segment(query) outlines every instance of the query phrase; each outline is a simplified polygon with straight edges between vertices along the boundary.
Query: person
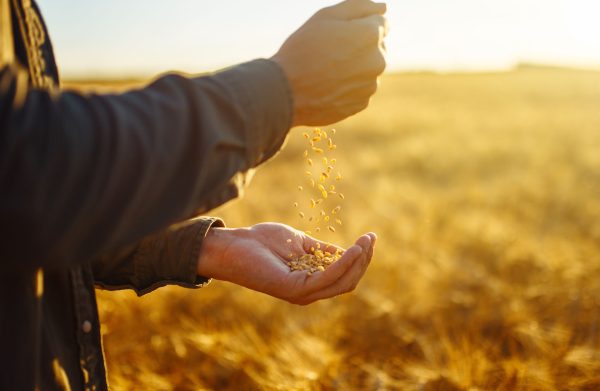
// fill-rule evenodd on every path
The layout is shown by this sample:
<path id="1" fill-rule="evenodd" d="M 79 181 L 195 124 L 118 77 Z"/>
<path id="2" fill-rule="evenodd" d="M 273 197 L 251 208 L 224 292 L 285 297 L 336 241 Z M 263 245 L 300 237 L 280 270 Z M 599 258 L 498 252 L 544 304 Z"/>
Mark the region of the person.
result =
<path id="1" fill-rule="evenodd" d="M 268 222 L 248 228 L 226 228 L 219 218 L 196 217 L 239 195 L 252 170 L 279 152 L 291 126 L 332 124 L 364 109 L 377 88 L 378 78 L 385 68 L 385 5 L 367 0 L 349 0 L 320 10 L 288 38 L 272 58 L 253 60 L 207 76 L 189 77 L 172 74 L 160 77 L 146 87 L 121 94 L 86 94 L 59 89 L 59 78 L 48 33 L 34 0 L 0 0 L 0 258 L 2 262 L 0 286 L 0 390 L 107 390 L 107 385 L 94 288 L 117 289 L 131 288 L 140 296 L 170 283 L 190 288 L 202 287 L 212 278 L 229 281 L 296 304 L 306 304 L 354 290 L 372 258 L 375 234 L 362 235 L 329 269 L 309 276 L 306 272 L 290 272 L 280 257 L 289 251 L 289 237 L 295 252 L 302 253 L 315 244 L 327 245 L 290 227 Z"/>

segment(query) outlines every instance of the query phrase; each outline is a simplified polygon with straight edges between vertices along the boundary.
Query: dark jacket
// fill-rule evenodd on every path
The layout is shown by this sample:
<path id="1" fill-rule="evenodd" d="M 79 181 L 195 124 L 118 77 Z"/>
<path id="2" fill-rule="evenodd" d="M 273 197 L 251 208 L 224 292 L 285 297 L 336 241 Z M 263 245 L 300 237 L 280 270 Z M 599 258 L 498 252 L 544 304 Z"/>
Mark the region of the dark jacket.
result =
<path id="1" fill-rule="evenodd" d="M 281 69 L 271 60 L 255 60 L 206 77 L 163 76 L 145 88 L 114 95 L 83 94 L 58 89 L 59 81 L 51 45 L 37 6 L 30 0 L 1 0 L 0 59 L 0 363 L 0 390 L 107 389 L 94 289 L 94 285 L 110 289 L 133 288 L 140 296 L 168 283 L 192 288 L 203 286 L 208 280 L 196 274 L 196 264 L 205 234 L 213 225 L 223 225 L 220 220 L 208 218 L 185 219 L 209 210 L 239 195 L 249 171 L 278 152 L 291 125 L 292 102 L 288 83 Z M 10 18 L 3 17 L 10 2 Z"/>

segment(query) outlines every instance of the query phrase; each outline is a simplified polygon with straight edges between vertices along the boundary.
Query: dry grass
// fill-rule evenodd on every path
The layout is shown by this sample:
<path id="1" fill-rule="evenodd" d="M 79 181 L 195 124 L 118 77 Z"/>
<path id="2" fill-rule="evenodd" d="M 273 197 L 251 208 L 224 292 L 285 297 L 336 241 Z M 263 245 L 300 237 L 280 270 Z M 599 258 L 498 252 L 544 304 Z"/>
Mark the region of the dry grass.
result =
<path id="1" fill-rule="evenodd" d="M 337 126 L 337 160 L 344 176 L 344 227 L 326 237 L 346 246 L 361 233 L 372 230 L 380 235 L 374 264 L 355 293 L 307 307 L 296 307 L 219 281 L 198 292 L 169 287 L 139 299 L 129 292 L 99 293 L 109 377 L 114 390 L 182 389 L 257 390 L 600 390 L 600 72 L 525 69 L 504 74 L 444 75 L 422 74 L 387 76 L 370 110 Z M 287 149 L 258 173 L 245 198 L 216 211 L 231 227 L 271 220 L 297 225 L 299 221 L 292 205 L 303 170 L 302 130 L 294 130 Z"/>

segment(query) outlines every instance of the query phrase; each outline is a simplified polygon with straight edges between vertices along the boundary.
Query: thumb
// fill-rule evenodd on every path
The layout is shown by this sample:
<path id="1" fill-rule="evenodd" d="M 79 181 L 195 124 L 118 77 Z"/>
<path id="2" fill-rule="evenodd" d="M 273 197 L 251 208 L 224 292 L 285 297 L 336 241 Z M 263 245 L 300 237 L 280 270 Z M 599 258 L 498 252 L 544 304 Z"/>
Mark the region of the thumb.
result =
<path id="1" fill-rule="evenodd" d="M 378 14 L 383 15 L 387 9 L 386 3 L 376 3 L 370 0 L 346 0 L 338 4 L 321 9 L 315 16 L 315 18 L 324 19 L 352 20 Z"/>

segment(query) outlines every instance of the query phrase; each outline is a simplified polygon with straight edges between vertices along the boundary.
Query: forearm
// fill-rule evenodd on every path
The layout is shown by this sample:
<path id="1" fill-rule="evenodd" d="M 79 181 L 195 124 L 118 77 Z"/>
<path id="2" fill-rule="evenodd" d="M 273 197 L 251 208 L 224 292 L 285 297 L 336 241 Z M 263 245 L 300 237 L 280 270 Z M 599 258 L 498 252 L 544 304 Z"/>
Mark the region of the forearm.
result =
<path id="1" fill-rule="evenodd" d="M 201 213 L 237 196 L 239 187 L 244 184 L 243 173 L 273 155 L 283 142 L 291 121 L 289 92 L 284 77 L 275 64 L 264 60 L 243 65 L 212 76 L 192 79 L 176 76 L 161 78 L 146 88 L 121 95 L 82 95 L 71 92 L 53 94 L 38 90 L 26 90 L 17 81 L 17 75 L 6 69 L 2 70 L 0 162 L 0 236 L 0 254 L 3 259 L 12 259 L 17 267 L 41 265 L 59 266 L 90 258 L 134 242 L 196 212 Z"/>
<path id="2" fill-rule="evenodd" d="M 205 217 L 201 217 L 172 226 L 161 232 L 145 238 L 134 245 L 124 248 L 118 252 L 105 254 L 92 260 L 92 266 L 95 282 L 98 287 L 109 290 L 132 289 L 140 296 L 166 285 L 177 285 L 189 288 L 198 288 L 204 286 L 211 278 L 198 273 L 197 262 L 201 252 L 206 247 L 205 243 L 208 235 L 215 230 L 219 230 L 225 225 L 220 219 Z"/>

